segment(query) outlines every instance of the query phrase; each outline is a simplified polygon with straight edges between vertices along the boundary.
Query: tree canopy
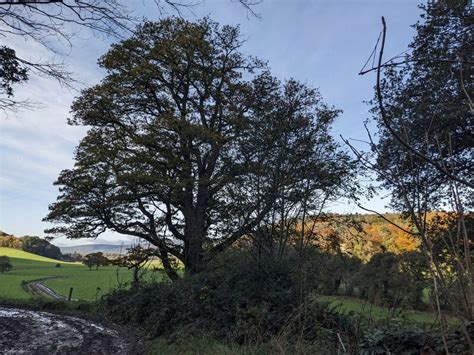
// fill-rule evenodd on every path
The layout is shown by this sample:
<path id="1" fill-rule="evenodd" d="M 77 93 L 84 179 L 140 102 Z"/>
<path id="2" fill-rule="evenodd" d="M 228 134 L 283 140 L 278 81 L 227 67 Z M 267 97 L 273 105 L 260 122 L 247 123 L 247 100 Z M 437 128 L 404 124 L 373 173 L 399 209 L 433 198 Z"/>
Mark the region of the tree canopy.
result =
<path id="1" fill-rule="evenodd" d="M 62 260 L 62 254 L 60 248 L 48 242 L 48 241 L 37 236 L 25 236 L 21 238 L 21 245 L 22 243 L 21 249 L 28 252 L 46 257 L 55 259 Z"/>
<path id="2" fill-rule="evenodd" d="M 84 256 L 82 262 L 85 265 L 90 268 L 91 270 L 93 266 L 95 266 L 97 271 L 100 266 L 106 266 L 109 264 L 109 260 L 104 256 L 102 252 L 97 252 L 95 253 L 91 253 Z"/>
<path id="3" fill-rule="evenodd" d="M 400 65 L 387 65 L 384 69 L 385 76 L 381 83 L 381 90 L 385 115 L 381 115 L 379 103 L 375 102 L 375 119 L 379 124 L 379 140 L 376 150 L 378 154 L 377 163 L 380 170 L 400 178 L 404 186 L 404 190 L 385 179 L 385 187 L 393 190 L 393 203 L 396 208 L 405 209 L 402 195 L 405 191 L 412 196 L 424 196 L 427 210 L 445 207 L 451 195 L 449 181 L 456 181 L 465 204 L 473 203 L 468 193 L 462 193 L 466 188 L 472 190 L 474 185 L 472 173 L 474 137 L 472 132 L 474 108 L 471 95 L 473 91 L 472 72 L 474 57 L 474 43 L 472 33 L 472 5 L 466 0 L 430 2 L 421 7 L 424 11 L 423 20 L 414 25 L 417 34 L 409 47 L 409 51 Z M 412 199 L 411 204 L 421 203 Z"/>
<path id="4" fill-rule="evenodd" d="M 0 256 L 0 269 L 2 274 L 9 271 L 13 268 L 13 266 L 9 257 L 7 256 Z"/>
<path id="5" fill-rule="evenodd" d="M 284 213 L 276 206 L 290 202 L 293 209 L 300 208 L 303 200 L 315 199 L 323 190 L 328 197 L 336 194 L 350 172 L 349 159 L 329 134 L 329 128 L 339 111 L 325 104 L 317 91 L 292 79 L 284 83 L 271 76 L 263 61 L 243 55 L 239 50 L 242 44 L 238 28 L 219 25 L 207 19 L 194 23 L 179 19 L 167 19 L 157 23 L 144 23 L 131 38 L 113 46 L 99 63 L 108 73 L 100 84 L 86 90 L 73 104 L 70 124 L 85 125 L 92 127 L 75 152 L 76 166 L 61 173 L 56 183 L 62 192 L 44 220 L 62 224 L 46 232 L 64 234 L 70 238 L 94 238 L 108 229 L 120 233 L 144 239 L 156 246 L 165 267 L 171 277 L 178 277 L 171 269 L 170 256 L 181 260 L 189 272 L 199 272 L 205 268 L 209 260 L 261 223 L 270 214 Z"/>

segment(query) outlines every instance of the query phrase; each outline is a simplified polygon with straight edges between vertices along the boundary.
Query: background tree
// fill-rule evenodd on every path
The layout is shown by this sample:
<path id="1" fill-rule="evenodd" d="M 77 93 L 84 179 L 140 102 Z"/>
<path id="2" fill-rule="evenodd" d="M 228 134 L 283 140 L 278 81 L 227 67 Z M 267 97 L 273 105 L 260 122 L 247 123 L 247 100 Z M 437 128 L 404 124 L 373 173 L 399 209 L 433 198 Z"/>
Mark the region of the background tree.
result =
<path id="1" fill-rule="evenodd" d="M 292 80 L 282 84 L 270 75 L 261 61 L 246 57 L 238 51 L 242 44 L 238 28 L 227 26 L 221 27 L 207 19 L 192 23 L 179 19 L 169 19 L 156 23 L 144 23 L 131 38 L 113 46 L 100 62 L 108 73 L 102 83 L 85 91 L 74 104 L 71 123 L 91 126 L 90 130 L 77 149 L 75 169 L 63 171 L 57 181 L 61 194 L 45 220 L 63 224 L 46 232 L 66 235 L 71 238 L 96 237 L 107 229 L 144 239 L 157 247 L 159 255 L 169 276 L 174 279 L 178 278 L 170 263 L 170 255 L 179 259 L 190 273 L 201 272 L 213 257 L 253 230 L 276 208 L 277 197 L 283 193 L 292 195 L 292 201 L 298 204 L 304 191 L 335 190 L 344 175 L 347 160 L 329 134 L 329 128 L 338 112 L 323 103 L 317 91 Z"/>
<path id="2" fill-rule="evenodd" d="M 91 269 L 94 265 L 95 266 L 97 271 L 100 266 L 105 266 L 109 265 L 109 260 L 104 256 L 102 252 L 98 252 L 96 253 L 91 253 L 84 256 L 82 260 L 82 263 Z"/>
<path id="3" fill-rule="evenodd" d="M 359 289 L 360 297 L 367 299 L 371 302 L 377 304 L 387 306 L 391 308 L 398 308 L 402 306 L 408 306 L 411 308 L 420 308 L 422 305 L 422 292 L 426 284 L 417 281 L 415 276 L 423 273 L 426 270 L 418 268 L 415 273 L 408 272 L 408 261 L 412 262 L 409 266 L 413 267 L 416 258 L 412 257 L 398 256 L 391 253 L 380 253 L 373 256 L 369 262 L 363 265 L 357 275 L 357 286 Z"/>
<path id="4" fill-rule="evenodd" d="M 9 271 L 13 268 L 13 266 L 9 257 L 7 256 L 0 256 L 0 269 L 2 274 Z"/>
<path id="5" fill-rule="evenodd" d="M 63 260 L 65 261 L 78 262 L 82 262 L 83 257 L 84 256 L 77 252 L 75 252 L 71 253 L 63 254 Z"/>
<path id="6" fill-rule="evenodd" d="M 141 280 L 145 271 L 146 266 L 150 263 L 151 259 L 156 255 L 156 249 L 149 247 L 151 246 L 145 247 L 138 243 L 137 243 L 128 248 L 126 255 L 120 256 L 119 258 L 109 261 L 113 264 L 122 267 L 126 267 L 133 272 L 132 277 L 132 287 L 138 287 Z"/>
<path id="7" fill-rule="evenodd" d="M 449 301 L 450 306 L 461 321 L 461 326 L 473 352 L 474 344 L 464 323 L 473 321 L 474 309 L 474 270 L 472 266 L 472 252 L 473 238 L 466 221 L 472 204 L 473 177 L 472 172 L 472 150 L 474 143 L 472 132 L 473 108 L 471 95 L 472 91 L 473 40 L 472 33 L 472 7 L 469 1 L 460 0 L 431 2 L 421 7 L 424 11 L 424 22 L 416 23 L 417 34 L 410 46 L 410 52 L 404 57 L 397 57 L 384 63 L 383 58 L 386 35 L 386 26 L 384 18 L 377 66 L 363 72 L 375 70 L 377 74 L 376 95 L 374 106 L 375 120 L 378 124 L 378 141 L 370 136 L 372 156 L 363 153 L 352 147 L 362 163 L 376 173 L 384 188 L 392 192 L 392 206 L 409 217 L 412 226 L 406 231 L 420 239 L 423 253 L 427 260 L 432 279 L 436 305 L 442 317 L 440 297 Z M 430 212 L 442 208 L 449 212 L 430 219 Z M 457 266 L 449 271 L 445 266 L 446 254 Z M 440 239 L 443 245 L 442 252 L 434 244 Z M 447 346 L 446 338 L 443 338 L 446 350 Z M 451 277 L 453 270 L 456 277 Z"/>
<path id="8" fill-rule="evenodd" d="M 2 232 L 0 232 L 0 247 L 4 247 L 17 249 L 21 249 L 22 247 L 22 243 L 21 239 L 12 235 Z"/>
<path id="9" fill-rule="evenodd" d="M 88 255 L 85 255 L 82 259 L 82 263 L 90 269 L 94 266 L 94 261 L 92 257 Z"/>
<path id="10" fill-rule="evenodd" d="M 28 252 L 39 255 L 58 260 L 62 260 L 62 254 L 60 248 L 48 242 L 48 241 L 37 236 L 25 236 L 21 238 L 21 249 Z"/>

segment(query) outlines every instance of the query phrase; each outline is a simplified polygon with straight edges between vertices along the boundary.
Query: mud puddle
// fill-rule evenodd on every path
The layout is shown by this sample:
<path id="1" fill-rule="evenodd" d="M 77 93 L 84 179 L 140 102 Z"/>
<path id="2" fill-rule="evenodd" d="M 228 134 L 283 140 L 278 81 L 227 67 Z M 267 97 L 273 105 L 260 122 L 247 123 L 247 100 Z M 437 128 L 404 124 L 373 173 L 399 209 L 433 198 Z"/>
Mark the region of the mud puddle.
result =
<path id="1" fill-rule="evenodd" d="M 140 344 L 123 330 L 115 326 L 105 326 L 101 324 L 87 319 L 38 311 L 4 308 L 0 307 L 0 354 L 104 354 L 143 354 Z"/>

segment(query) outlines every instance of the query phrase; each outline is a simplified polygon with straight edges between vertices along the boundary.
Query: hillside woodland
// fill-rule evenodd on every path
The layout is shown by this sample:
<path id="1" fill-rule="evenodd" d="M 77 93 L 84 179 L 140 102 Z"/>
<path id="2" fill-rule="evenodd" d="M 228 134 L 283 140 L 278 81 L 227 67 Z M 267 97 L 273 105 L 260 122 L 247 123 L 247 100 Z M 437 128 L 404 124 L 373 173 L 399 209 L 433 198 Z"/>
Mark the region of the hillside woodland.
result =
<path id="1" fill-rule="evenodd" d="M 0 231 L 0 247 L 4 247 L 22 250 L 28 252 L 50 258 L 59 260 L 63 260 L 63 256 L 59 248 L 48 241 L 44 239 L 37 236 L 31 236 L 15 237 L 14 235 L 10 235 L 4 232 Z"/>

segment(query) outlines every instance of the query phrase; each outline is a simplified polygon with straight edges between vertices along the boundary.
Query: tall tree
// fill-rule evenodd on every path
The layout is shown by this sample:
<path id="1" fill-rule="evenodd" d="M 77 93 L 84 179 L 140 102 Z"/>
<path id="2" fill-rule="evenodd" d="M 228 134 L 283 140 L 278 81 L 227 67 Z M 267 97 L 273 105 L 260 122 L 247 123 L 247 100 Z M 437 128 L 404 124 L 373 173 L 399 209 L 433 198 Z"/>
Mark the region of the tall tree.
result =
<path id="1" fill-rule="evenodd" d="M 412 195 L 430 195 L 428 209 L 435 209 L 441 207 L 451 193 L 448 181 L 456 181 L 459 189 L 465 190 L 474 188 L 472 153 L 474 145 L 473 124 L 474 108 L 471 95 L 473 91 L 474 38 L 472 32 L 472 8 L 467 0 L 443 1 L 430 2 L 420 8 L 424 11 L 423 20 L 415 25 L 417 35 L 409 46 L 409 52 L 403 59 L 403 63 L 398 65 L 388 62 L 384 69 L 384 77 L 380 83 L 380 94 L 383 99 L 383 108 L 377 98 L 374 103 L 375 119 L 379 122 L 378 163 L 380 169 L 393 172 L 403 178 L 407 189 L 411 192 L 422 189 L 421 193 Z M 405 203 L 400 195 L 401 191 L 389 183 L 385 186 L 393 190 L 393 204 L 398 208 Z M 466 197 L 463 202 L 472 204 L 472 199 Z M 461 194 L 468 197 L 466 193 Z"/>
<path id="2" fill-rule="evenodd" d="M 376 172 L 384 187 L 392 192 L 392 206 L 409 216 L 412 226 L 408 232 L 419 238 L 430 270 L 437 307 L 441 316 L 440 297 L 447 301 L 458 317 L 470 348 L 474 353 L 474 343 L 464 322 L 474 320 L 474 272 L 472 256 L 473 236 L 469 226 L 470 215 L 469 210 L 473 208 L 472 190 L 474 186 L 472 161 L 474 142 L 473 130 L 472 71 L 473 59 L 472 8 L 468 0 L 432 0 L 422 7 L 424 19 L 415 25 L 417 34 L 409 47 L 408 54 L 384 62 L 383 58 L 387 27 L 382 17 L 383 28 L 377 66 L 368 70 L 377 72 L 376 97 L 374 101 L 374 118 L 378 125 L 378 141 L 371 139 L 372 160 L 352 147 L 364 165 Z M 444 209 L 449 213 L 439 214 L 429 214 L 440 209 Z M 447 350 L 447 341 L 443 339 Z"/>
<path id="3" fill-rule="evenodd" d="M 57 182 L 62 192 L 44 220 L 63 224 L 46 232 L 66 235 L 71 238 L 96 237 L 107 229 L 120 233 L 145 239 L 157 247 L 164 266 L 171 278 L 177 278 L 170 261 L 170 254 L 182 261 L 190 273 L 201 272 L 213 257 L 253 230 L 274 208 L 281 191 L 292 192 L 294 201 L 309 178 L 312 189 L 336 190 L 346 171 L 346 157 L 329 135 L 329 128 L 338 112 L 326 106 L 316 91 L 292 80 L 282 84 L 270 75 L 261 61 L 243 55 L 239 50 L 242 44 L 237 27 L 219 25 L 206 19 L 193 23 L 180 19 L 168 19 L 160 22 L 143 24 L 131 38 L 114 46 L 99 62 L 108 71 L 105 79 L 98 85 L 83 92 L 73 105 L 71 123 L 92 126 L 76 150 L 76 167 L 62 172 Z"/>

